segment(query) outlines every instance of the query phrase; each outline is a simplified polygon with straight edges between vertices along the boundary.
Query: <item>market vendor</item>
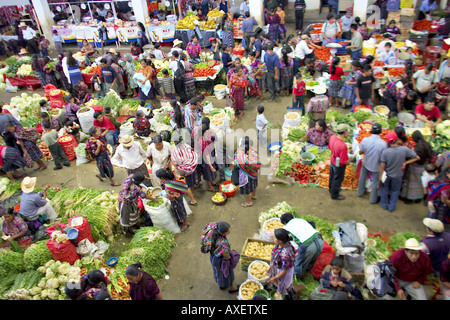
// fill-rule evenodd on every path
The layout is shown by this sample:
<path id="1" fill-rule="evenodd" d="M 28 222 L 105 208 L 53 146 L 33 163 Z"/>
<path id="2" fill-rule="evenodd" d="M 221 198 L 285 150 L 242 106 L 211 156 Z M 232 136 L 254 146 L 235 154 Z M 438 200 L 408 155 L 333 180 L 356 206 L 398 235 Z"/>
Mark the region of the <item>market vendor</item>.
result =
<path id="1" fill-rule="evenodd" d="M 397 36 L 401 34 L 401 33 L 400 29 L 396 26 L 396 21 L 394 20 L 390 20 L 389 24 L 383 29 L 382 33 L 389 33 L 389 39 L 393 41 L 396 41 Z"/>
<path id="2" fill-rule="evenodd" d="M 418 94 L 422 101 L 427 97 L 432 94 L 433 90 L 438 84 L 438 72 L 433 70 L 433 64 L 429 63 L 425 67 L 425 68 L 417 71 L 413 74 L 412 79 L 413 88 Z"/>
<path id="3" fill-rule="evenodd" d="M 450 251 L 450 233 L 445 231 L 443 222 L 437 219 L 432 219 L 427 217 L 423 219 L 423 223 L 426 229 L 427 236 L 419 241 L 423 246 L 422 250 L 429 255 L 432 265 L 434 274 L 439 274 L 439 270 L 441 265 L 446 259 Z"/>
<path id="4" fill-rule="evenodd" d="M 305 58 L 304 61 L 305 67 L 302 72 L 302 75 L 309 75 L 313 77 L 313 79 L 317 79 L 316 78 L 321 76 L 323 72 L 324 73 L 329 71 L 329 65 L 322 60 L 314 58 Z"/>
<path id="5" fill-rule="evenodd" d="M 301 39 L 296 45 L 294 49 L 294 67 L 293 71 L 295 75 L 302 63 L 307 59 L 312 59 L 316 56 L 313 49 L 318 47 L 313 43 L 308 35 L 304 34 L 302 36 L 301 34 Z"/>
<path id="6" fill-rule="evenodd" d="M 375 54 L 378 55 L 383 52 L 385 51 L 385 47 L 386 43 L 390 43 L 391 45 L 390 49 L 391 48 L 392 49 L 396 48 L 394 41 L 393 42 L 390 38 L 389 40 L 390 34 L 388 33 L 383 33 L 383 39 L 379 44 L 375 51 Z M 375 41 L 376 43 L 376 40 Z"/>
<path id="7" fill-rule="evenodd" d="M 419 8 L 419 12 L 417 20 L 422 20 L 427 18 L 427 15 L 431 17 L 432 13 L 432 11 L 436 9 L 437 0 L 422 0 L 421 4 Z"/>
<path id="8" fill-rule="evenodd" d="M 44 122 L 49 121 L 51 125 L 51 128 L 57 130 L 55 131 L 59 131 L 61 129 L 61 125 L 60 121 L 56 116 L 52 116 L 47 112 L 42 112 L 41 115 L 41 126 Z"/>
<path id="9" fill-rule="evenodd" d="M 336 42 L 336 37 L 341 31 L 339 24 L 336 21 L 335 16 L 332 12 L 327 15 L 327 20 L 322 26 L 321 33 L 323 37 L 322 44 L 322 46 L 326 46 L 327 44 Z"/>
<path id="10" fill-rule="evenodd" d="M 295 242 L 298 246 L 298 252 L 295 259 L 294 266 L 294 274 L 301 278 L 311 269 L 322 251 L 324 244 L 324 240 L 318 231 L 306 220 L 299 218 L 294 218 L 293 213 L 285 213 L 279 218 L 284 227 L 290 234 Z"/>
<path id="11" fill-rule="evenodd" d="M 92 125 L 99 128 L 101 132 L 101 136 L 105 138 L 107 142 L 113 149 L 114 151 L 115 147 L 116 143 L 115 144 L 116 137 L 115 128 L 114 124 L 110 121 L 108 117 L 104 116 L 104 114 L 100 111 L 96 111 L 93 116 L 94 120 Z"/>
<path id="12" fill-rule="evenodd" d="M 27 43 L 27 46 L 31 54 L 39 54 L 39 48 L 36 39 L 37 32 L 23 21 L 18 25 L 22 34 L 23 38 Z"/>
<path id="13" fill-rule="evenodd" d="M 31 244 L 32 240 L 28 232 L 28 227 L 27 223 L 23 220 L 13 208 L 4 209 L 3 207 L 0 207 L 0 217 L 3 217 L 1 228 L 2 234 L 2 239 L 6 239 L 4 244 L 0 247 L 5 248 L 11 248 L 11 244 L 13 241 L 17 241 L 17 243 L 21 248 L 25 248 Z"/>
<path id="14" fill-rule="evenodd" d="M 201 49 L 200 43 L 198 41 L 198 36 L 194 34 L 191 39 L 191 41 L 187 44 L 186 48 L 187 54 L 188 52 L 188 57 L 190 60 L 199 61 L 200 61 L 200 57 Z"/>
<path id="15" fill-rule="evenodd" d="M 390 111 L 392 116 L 396 116 L 402 109 L 403 102 L 407 95 L 409 90 L 408 88 L 409 82 L 410 82 L 408 78 L 403 78 L 399 81 L 393 81 L 387 84 L 385 88 L 380 91 L 382 96 L 381 101 L 382 104 L 387 106 Z"/>
<path id="16" fill-rule="evenodd" d="M 138 198 L 142 198 L 143 199 L 148 198 L 147 193 L 143 191 L 141 185 L 145 179 L 144 175 L 140 173 L 135 173 L 128 176 L 124 182 L 122 188 L 119 193 L 118 200 L 119 211 L 120 221 L 120 227 L 124 230 L 130 233 L 135 233 L 140 216 L 140 209 L 137 202 Z"/>
<path id="17" fill-rule="evenodd" d="M 385 50 L 379 53 L 377 57 L 377 60 L 379 60 L 383 62 L 387 65 L 396 65 L 397 63 L 397 59 L 396 52 L 392 46 L 391 42 L 386 42 L 384 46 L 384 48 Z"/>
<path id="18" fill-rule="evenodd" d="M 439 109 L 434 103 L 434 99 L 430 97 L 427 97 L 424 101 L 424 103 L 417 106 L 415 110 L 415 114 L 416 118 L 424 122 L 429 125 L 431 129 L 435 129 L 433 128 L 442 121 L 441 113 Z"/>
<path id="19" fill-rule="evenodd" d="M 183 48 L 182 50 L 181 45 L 184 43 L 181 40 L 177 39 L 176 38 L 173 42 L 173 46 L 170 51 L 170 54 L 172 54 L 168 56 L 174 55 L 173 54 L 173 51 L 178 51 L 178 52 L 180 56 L 183 52 Z"/>
<path id="20" fill-rule="evenodd" d="M 307 144 L 305 147 L 305 151 L 307 151 L 311 148 L 315 146 L 319 146 L 319 153 L 328 148 L 329 138 L 334 135 L 333 131 L 329 128 L 326 123 L 323 119 L 319 119 L 315 124 L 315 127 L 309 129 L 306 135 L 299 140 L 302 142 L 306 140 Z"/>
<path id="21" fill-rule="evenodd" d="M 46 199 L 47 195 L 47 191 L 50 187 L 50 185 L 46 184 L 41 192 L 37 193 L 34 191 L 36 184 L 36 177 L 28 177 L 28 176 L 23 179 L 21 183 L 21 187 L 22 193 L 20 201 L 20 214 L 28 221 L 33 221 L 39 219 L 42 221 L 52 221 L 56 219 L 57 215 L 54 209 L 48 200 Z"/>
<path id="22" fill-rule="evenodd" d="M 89 66 L 95 58 L 97 53 L 97 50 L 85 39 L 83 39 L 82 42 L 82 47 L 80 51 L 86 56 L 85 61 L 86 66 Z"/>
<path id="23" fill-rule="evenodd" d="M 320 88 L 313 91 L 316 95 L 309 100 L 306 110 L 306 112 L 311 114 L 309 125 L 310 128 L 316 127 L 315 126 L 316 121 L 321 120 L 325 120 L 326 112 L 330 105 L 329 98 L 326 94 L 326 88 Z"/>

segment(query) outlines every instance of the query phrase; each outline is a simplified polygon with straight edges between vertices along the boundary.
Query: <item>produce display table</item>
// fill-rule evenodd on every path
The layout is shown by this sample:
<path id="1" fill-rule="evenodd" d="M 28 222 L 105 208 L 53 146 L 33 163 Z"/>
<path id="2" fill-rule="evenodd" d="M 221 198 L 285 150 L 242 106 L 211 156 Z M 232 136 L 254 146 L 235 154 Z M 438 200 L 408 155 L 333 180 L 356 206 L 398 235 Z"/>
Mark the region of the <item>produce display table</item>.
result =
<path id="1" fill-rule="evenodd" d="M 8 77 L 4 74 L 3 73 L 4 80 L 8 79 L 13 86 L 25 86 L 30 87 L 30 85 L 34 89 L 41 86 L 41 83 L 38 77 L 33 76 L 17 77 Z"/>

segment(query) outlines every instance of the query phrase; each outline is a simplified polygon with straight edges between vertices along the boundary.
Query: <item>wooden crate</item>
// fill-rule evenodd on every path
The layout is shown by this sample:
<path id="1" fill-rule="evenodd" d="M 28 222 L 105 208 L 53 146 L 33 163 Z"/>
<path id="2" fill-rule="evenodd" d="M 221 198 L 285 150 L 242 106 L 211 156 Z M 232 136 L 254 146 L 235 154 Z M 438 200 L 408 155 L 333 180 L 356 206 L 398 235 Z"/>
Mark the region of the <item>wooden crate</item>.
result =
<path id="1" fill-rule="evenodd" d="M 242 270 L 246 271 L 251 262 L 258 260 L 264 261 L 268 263 L 270 263 L 270 259 L 264 259 L 257 257 L 249 256 L 243 253 L 246 251 L 249 242 L 257 242 L 261 243 L 265 245 L 269 244 L 275 246 L 275 243 L 258 239 L 251 238 L 247 238 L 243 246 L 240 257 L 240 262 Z"/>

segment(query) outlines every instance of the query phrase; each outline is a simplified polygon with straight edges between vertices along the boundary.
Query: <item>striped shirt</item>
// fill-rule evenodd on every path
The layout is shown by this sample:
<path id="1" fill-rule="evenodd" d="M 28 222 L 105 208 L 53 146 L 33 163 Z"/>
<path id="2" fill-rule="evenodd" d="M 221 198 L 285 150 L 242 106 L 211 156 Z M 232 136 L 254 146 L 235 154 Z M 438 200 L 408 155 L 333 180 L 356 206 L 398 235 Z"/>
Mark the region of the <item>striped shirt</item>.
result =
<path id="1" fill-rule="evenodd" d="M 168 77 L 163 77 L 158 79 L 159 82 L 163 90 L 162 90 L 165 94 L 169 94 L 175 91 L 173 81 L 173 80 L 170 76 Z"/>
<path id="2" fill-rule="evenodd" d="M 198 155 L 192 147 L 185 143 L 181 143 L 174 148 L 171 155 L 171 161 L 173 165 L 179 169 L 187 169 L 194 170 L 198 163 Z"/>
<path id="3" fill-rule="evenodd" d="M 192 130 L 196 125 L 198 125 L 200 120 L 199 117 L 197 110 L 192 110 L 188 104 L 187 103 L 184 109 L 185 113 L 184 115 L 185 117 L 185 125 L 187 128 Z"/>

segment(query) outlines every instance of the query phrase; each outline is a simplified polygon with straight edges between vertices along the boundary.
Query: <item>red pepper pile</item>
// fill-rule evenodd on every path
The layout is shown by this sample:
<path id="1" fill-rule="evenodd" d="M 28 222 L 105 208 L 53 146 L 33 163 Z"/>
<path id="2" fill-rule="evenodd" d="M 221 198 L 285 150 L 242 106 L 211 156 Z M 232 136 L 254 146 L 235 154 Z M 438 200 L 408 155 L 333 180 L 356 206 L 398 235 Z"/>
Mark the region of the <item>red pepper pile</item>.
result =
<path id="1" fill-rule="evenodd" d="M 318 179 L 316 175 L 315 175 L 313 171 L 313 167 L 311 166 L 306 165 L 300 162 L 294 162 L 292 165 L 291 171 L 285 171 L 285 175 L 287 175 L 295 179 L 295 181 L 301 183 L 299 184 L 312 183 L 317 183 Z"/>
<path id="2" fill-rule="evenodd" d="M 217 70 L 212 68 L 196 68 L 195 70 L 194 68 L 193 76 L 196 77 L 208 77 L 208 76 L 212 77 L 216 74 Z"/>

